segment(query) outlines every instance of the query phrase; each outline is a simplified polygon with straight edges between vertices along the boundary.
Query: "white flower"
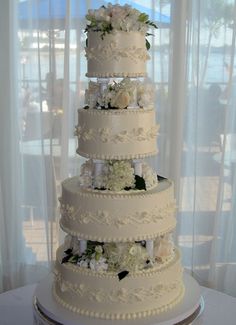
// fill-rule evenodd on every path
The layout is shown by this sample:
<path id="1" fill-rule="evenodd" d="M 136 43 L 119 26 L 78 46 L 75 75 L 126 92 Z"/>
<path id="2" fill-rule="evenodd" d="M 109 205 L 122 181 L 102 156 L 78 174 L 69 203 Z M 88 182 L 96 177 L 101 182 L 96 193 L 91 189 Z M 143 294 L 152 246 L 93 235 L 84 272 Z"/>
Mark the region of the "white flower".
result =
<path id="1" fill-rule="evenodd" d="M 80 267 L 84 268 L 88 268 L 89 264 L 89 260 L 87 259 L 85 260 L 81 260 L 77 263 Z"/>
<path id="2" fill-rule="evenodd" d="M 86 16 L 87 20 L 88 20 L 87 27 L 88 30 L 99 30 L 107 32 L 111 32 L 112 30 L 135 31 L 139 31 L 145 33 L 147 32 L 149 26 L 148 19 L 147 15 L 147 21 L 140 21 L 141 12 L 135 9 L 128 5 L 122 6 L 118 4 L 115 5 L 109 4 L 107 7 L 101 7 L 95 10 L 89 10 Z"/>
<path id="3" fill-rule="evenodd" d="M 130 251 L 129 249 L 129 254 L 132 254 L 130 255 L 135 256 L 137 253 L 137 247 L 135 246 L 131 246 Z"/>
<path id="4" fill-rule="evenodd" d="M 100 245 L 96 245 L 95 248 L 95 252 L 102 254 L 103 250 L 102 246 Z"/>
<path id="5" fill-rule="evenodd" d="M 154 85 L 150 84 L 142 84 L 140 83 L 138 87 L 137 94 L 138 105 L 143 108 L 146 109 L 152 109 L 154 105 L 154 97 L 155 93 L 154 89 Z"/>
<path id="6" fill-rule="evenodd" d="M 138 243 L 108 243 L 104 245 L 104 253 L 107 258 L 108 265 L 108 269 L 115 272 L 125 270 L 129 271 L 133 271 L 140 270 L 146 267 L 146 261 L 148 258 L 147 250 Z"/>
<path id="7" fill-rule="evenodd" d="M 103 188 L 114 191 L 120 191 L 125 189 L 123 188 L 129 187 L 134 188 L 135 184 L 134 169 L 129 161 L 112 161 L 110 162 L 105 162 L 102 168 L 102 170 L 100 174 L 95 176 L 94 179 L 94 187 L 99 188 Z"/>
<path id="8" fill-rule="evenodd" d="M 129 161 L 116 161 L 114 162 L 108 166 L 107 183 L 106 185 L 108 189 L 112 190 L 113 191 L 120 191 L 127 187 L 129 187 L 134 188 L 135 184 L 134 169 Z"/>
<path id="9" fill-rule="evenodd" d="M 108 264 L 106 262 L 106 258 L 102 257 L 100 257 L 99 260 L 97 260 L 94 258 L 90 260 L 89 265 L 91 269 L 98 272 L 105 271 L 108 269 Z"/>
<path id="10" fill-rule="evenodd" d="M 146 163 L 143 163 L 142 166 L 142 177 L 144 178 L 146 186 L 147 189 L 151 188 L 157 185 L 158 183 L 156 172 Z"/>
<path id="11" fill-rule="evenodd" d="M 128 107 L 135 100 L 134 95 L 136 93 L 137 81 L 132 81 L 128 78 L 124 78 L 121 82 L 114 82 L 111 84 L 109 84 L 107 88 L 101 92 L 98 92 L 97 95 L 96 100 L 97 104 L 101 107 L 109 108 L 110 107 L 122 109 Z"/>
<path id="12" fill-rule="evenodd" d="M 154 256 L 158 259 L 164 260 L 172 256 L 173 252 L 173 243 L 169 236 L 167 236 L 163 235 L 165 236 L 158 238 L 160 239 L 156 241 L 154 247 Z"/>
<path id="13" fill-rule="evenodd" d="M 130 101 L 130 97 L 128 92 L 123 90 L 121 90 L 116 93 L 116 94 L 111 100 L 111 106 L 114 107 L 121 109 L 128 107 Z"/>

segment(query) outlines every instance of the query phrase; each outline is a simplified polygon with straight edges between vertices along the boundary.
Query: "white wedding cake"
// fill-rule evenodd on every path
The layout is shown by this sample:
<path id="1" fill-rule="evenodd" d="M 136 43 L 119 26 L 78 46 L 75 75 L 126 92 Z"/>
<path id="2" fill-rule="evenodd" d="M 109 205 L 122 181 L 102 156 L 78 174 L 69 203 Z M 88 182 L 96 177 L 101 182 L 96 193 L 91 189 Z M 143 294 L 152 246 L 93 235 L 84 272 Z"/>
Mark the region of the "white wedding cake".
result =
<path id="1" fill-rule="evenodd" d="M 89 10 L 87 17 L 88 23 L 86 28 L 87 38 L 85 51 L 88 63 L 87 76 L 96 79 L 90 80 L 85 96 L 85 106 L 78 110 L 78 123 L 75 132 L 78 138 L 78 154 L 89 159 L 81 166 L 81 175 L 65 180 L 62 184 L 60 227 L 67 233 L 64 244 L 58 248 L 54 274 L 53 295 L 57 302 L 72 312 L 96 318 L 128 320 L 158 314 L 168 311 L 181 301 L 184 295 L 183 270 L 178 249 L 173 244 L 172 233 L 176 228 L 174 189 L 171 181 L 157 175 L 144 159 L 157 154 L 157 138 L 159 126 L 156 122 L 154 104 L 153 86 L 145 81 L 149 44 L 146 40 L 149 27 L 156 27 L 146 15 L 127 5 L 107 5 L 95 10 Z"/>

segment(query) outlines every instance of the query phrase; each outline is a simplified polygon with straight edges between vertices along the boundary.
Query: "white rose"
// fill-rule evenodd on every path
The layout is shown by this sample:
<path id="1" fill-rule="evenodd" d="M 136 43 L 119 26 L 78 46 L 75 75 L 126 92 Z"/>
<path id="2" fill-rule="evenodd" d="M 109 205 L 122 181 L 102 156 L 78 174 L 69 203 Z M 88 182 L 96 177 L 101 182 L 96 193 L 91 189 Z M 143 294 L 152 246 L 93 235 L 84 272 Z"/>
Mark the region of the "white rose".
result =
<path id="1" fill-rule="evenodd" d="M 173 251 L 173 244 L 170 242 L 164 239 L 160 239 L 159 243 L 155 249 L 155 256 L 158 258 L 164 259 L 170 257 L 172 255 Z"/>
<path id="2" fill-rule="evenodd" d="M 128 92 L 121 90 L 119 91 L 118 91 L 116 95 L 111 99 L 111 105 L 112 107 L 116 107 L 120 109 L 124 109 L 125 108 L 129 105 L 130 101 L 130 96 Z"/>

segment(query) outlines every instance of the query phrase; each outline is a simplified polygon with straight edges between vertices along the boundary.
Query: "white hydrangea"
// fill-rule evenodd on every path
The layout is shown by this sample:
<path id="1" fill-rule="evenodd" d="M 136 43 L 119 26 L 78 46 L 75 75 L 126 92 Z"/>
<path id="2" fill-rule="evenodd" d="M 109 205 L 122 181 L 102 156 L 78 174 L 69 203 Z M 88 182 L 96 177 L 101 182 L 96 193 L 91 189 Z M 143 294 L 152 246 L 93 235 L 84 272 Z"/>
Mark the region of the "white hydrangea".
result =
<path id="1" fill-rule="evenodd" d="M 109 162 L 105 162 L 103 166 L 102 170 L 100 174 L 95 176 L 94 179 L 94 187 L 97 188 L 104 188 L 113 191 L 120 191 L 125 189 L 123 188 L 129 187 L 134 188 L 135 186 L 135 182 L 134 169 L 132 166 L 130 161 L 111 161 Z"/>
<path id="2" fill-rule="evenodd" d="M 146 267 L 146 263 L 148 256 L 146 249 L 138 243 L 108 243 L 104 245 L 104 253 L 107 259 L 108 266 L 108 270 L 117 272 L 125 270 L 130 271 L 134 271 L 141 270 Z"/>
<path id="3" fill-rule="evenodd" d="M 135 185 L 134 168 L 132 167 L 130 162 L 128 161 L 116 161 L 113 163 L 108 165 L 107 180 L 106 187 L 111 190 L 114 191 L 120 191 L 127 187 L 135 188 Z"/>
<path id="4" fill-rule="evenodd" d="M 93 178 L 94 166 L 92 159 L 88 159 L 84 164 L 82 164 L 80 172 L 80 182 L 81 186 L 88 188 L 92 187 L 93 182 Z"/>

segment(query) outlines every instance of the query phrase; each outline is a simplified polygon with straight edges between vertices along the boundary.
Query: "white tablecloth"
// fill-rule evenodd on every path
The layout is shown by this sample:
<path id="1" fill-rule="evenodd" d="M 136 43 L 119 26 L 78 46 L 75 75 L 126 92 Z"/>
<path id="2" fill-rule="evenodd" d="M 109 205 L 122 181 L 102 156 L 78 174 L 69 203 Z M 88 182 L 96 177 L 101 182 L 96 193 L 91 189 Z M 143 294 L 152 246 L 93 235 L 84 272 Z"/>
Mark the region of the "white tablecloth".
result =
<path id="1" fill-rule="evenodd" d="M 36 285 L 29 285 L 15 290 L 9 291 L 0 295 L 0 325 L 32 325 L 33 321 L 32 298 Z M 195 319 L 194 325 L 236 325 L 236 298 L 231 297 L 222 293 L 206 288 L 202 288 L 205 304 L 205 308 L 203 313 L 196 321 Z"/>

